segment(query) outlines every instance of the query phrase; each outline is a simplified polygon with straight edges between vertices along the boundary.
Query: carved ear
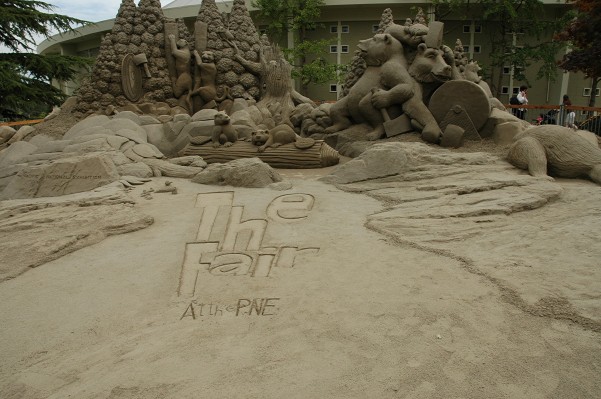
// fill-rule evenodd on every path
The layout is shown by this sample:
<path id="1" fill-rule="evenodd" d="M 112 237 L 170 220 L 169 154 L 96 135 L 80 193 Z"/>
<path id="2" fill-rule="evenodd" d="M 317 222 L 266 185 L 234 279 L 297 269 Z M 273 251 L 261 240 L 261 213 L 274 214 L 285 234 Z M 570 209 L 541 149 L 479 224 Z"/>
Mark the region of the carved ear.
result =
<path id="1" fill-rule="evenodd" d="M 385 34 L 384 37 L 384 41 L 386 44 L 390 44 L 392 42 L 391 35 L 389 34 Z"/>
<path id="2" fill-rule="evenodd" d="M 423 53 L 427 50 L 427 45 L 424 43 L 420 43 L 418 46 L 418 53 L 422 54 Z"/>
<path id="3" fill-rule="evenodd" d="M 361 51 L 367 51 L 367 47 L 366 43 L 368 39 L 364 40 L 360 40 L 357 46 Z"/>

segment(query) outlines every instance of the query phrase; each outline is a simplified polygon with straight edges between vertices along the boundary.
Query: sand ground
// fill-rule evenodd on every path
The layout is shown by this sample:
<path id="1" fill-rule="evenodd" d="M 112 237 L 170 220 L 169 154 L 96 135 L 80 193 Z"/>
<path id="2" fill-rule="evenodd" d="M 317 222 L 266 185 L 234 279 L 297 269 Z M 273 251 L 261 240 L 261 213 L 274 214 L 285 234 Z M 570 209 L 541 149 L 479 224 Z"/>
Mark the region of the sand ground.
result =
<path id="1" fill-rule="evenodd" d="M 108 399 L 167 398 L 601 398 L 601 343 L 599 327 L 601 303 L 599 224 L 601 217 L 601 187 L 583 180 L 558 180 L 562 196 L 541 207 L 505 216 L 493 215 L 479 233 L 432 228 L 426 241 L 414 222 L 413 228 L 381 215 L 392 210 L 390 200 L 364 192 L 346 192 L 315 179 L 328 171 L 281 171 L 294 185 L 287 191 L 204 186 L 173 178 L 179 194 L 154 194 L 150 201 L 139 196 L 145 188 L 162 186 L 166 178 L 158 178 L 129 192 L 139 211 L 154 218 L 151 227 L 110 237 L 0 283 L 0 390 L 2 398 L 104 398 Z"/>

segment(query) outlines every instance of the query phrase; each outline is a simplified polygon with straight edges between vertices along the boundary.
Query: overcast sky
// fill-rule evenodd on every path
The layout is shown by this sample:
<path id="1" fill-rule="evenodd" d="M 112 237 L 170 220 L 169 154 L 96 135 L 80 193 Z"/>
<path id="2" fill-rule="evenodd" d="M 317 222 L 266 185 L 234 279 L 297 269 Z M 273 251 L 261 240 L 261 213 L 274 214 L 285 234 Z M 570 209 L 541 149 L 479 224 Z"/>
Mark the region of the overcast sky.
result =
<path id="1" fill-rule="evenodd" d="M 115 17 L 121 3 L 121 0 L 51 0 L 47 2 L 55 7 L 54 12 L 76 18 L 94 22 L 110 19 Z M 161 4 L 165 5 L 170 3 L 174 0 L 161 0 Z M 140 0 L 134 0 L 137 5 Z"/>

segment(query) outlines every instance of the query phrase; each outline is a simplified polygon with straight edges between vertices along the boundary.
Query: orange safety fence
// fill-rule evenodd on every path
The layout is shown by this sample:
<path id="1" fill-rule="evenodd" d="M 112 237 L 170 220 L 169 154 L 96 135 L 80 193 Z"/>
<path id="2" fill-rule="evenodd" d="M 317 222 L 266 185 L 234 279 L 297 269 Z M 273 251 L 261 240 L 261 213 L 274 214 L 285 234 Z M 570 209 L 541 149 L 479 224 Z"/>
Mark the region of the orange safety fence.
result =
<path id="1" fill-rule="evenodd" d="M 35 120 L 20 121 L 14 122 L 0 122 L 0 126 L 17 126 L 30 125 L 40 123 L 44 121 L 44 119 L 39 119 Z"/>

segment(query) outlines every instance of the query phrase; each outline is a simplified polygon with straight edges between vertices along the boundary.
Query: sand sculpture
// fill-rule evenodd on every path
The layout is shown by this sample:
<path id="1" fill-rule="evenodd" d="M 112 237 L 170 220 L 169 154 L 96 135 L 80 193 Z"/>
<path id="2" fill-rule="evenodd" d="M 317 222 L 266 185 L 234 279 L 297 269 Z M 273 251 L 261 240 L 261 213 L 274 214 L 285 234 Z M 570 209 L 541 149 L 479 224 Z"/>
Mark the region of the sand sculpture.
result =
<path id="1" fill-rule="evenodd" d="M 437 22 L 427 24 L 421 9 L 414 20 L 407 19 L 403 25 L 395 24 L 389 8 L 383 13 L 378 32 L 372 39 L 362 41 L 358 44 L 359 49 L 351 63 L 351 70 L 345 83 L 344 97 L 333 106 L 330 116 L 334 125 L 325 130 L 327 134 L 340 132 L 357 123 L 368 123 L 372 128 L 366 139 L 373 140 L 392 135 L 418 130 L 425 141 L 458 148 L 464 140 L 481 140 L 478 130 L 485 125 L 479 122 L 474 125 L 470 120 L 476 114 L 477 119 L 486 121 L 490 113 L 491 102 L 488 87 L 477 74 L 477 65 L 472 65 L 469 76 L 471 83 L 464 75 L 467 63 L 461 43 L 457 43 L 455 52 L 442 44 L 443 23 Z M 430 106 L 431 99 L 438 90 L 444 88 L 446 82 L 459 80 L 469 82 L 452 88 L 453 96 L 438 95 L 445 98 L 442 117 L 437 117 Z M 385 47 L 377 44 L 379 38 L 385 38 L 391 35 L 395 42 Z M 483 106 L 473 108 L 478 111 L 469 113 L 465 110 L 479 104 Z M 386 127 L 396 125 L 396 131 L 391 134 Z M 443 133 L 449 125 L 453 126 L 445 138 Z M 375 92 L 366 90 L 369 86 L 381 89 Z M 475 91 L 476 95 L 472 97 L 466 95 Z M 386 67 L 397 63 L 397 68 Z M 465 104 L 467 96 L 469 104 Z M 410 118 L 410 124 L 405 120 Z"/>
<path id="2" fill-rule="evenodd" d="M 507 157 L 510 163 L 521 169 L 526 169 L 533 176 L 544 176 L 548 173 L 555 176 L 572 178 L 587 177 L 601 185 L 601 149 L 579 135 L 574 133 L 573 129 L 551 125 L 534 127 L 516 136 L 514 144 L 510 148 Z"/>
<path id="3" fill-rule="evenodd" d="M 210 163 L 257 157 L 273 166 L 298 168 L 321 167 L 336 164 L 339 158 L 336 150 L 355 141 L 375 140 L 409 132 L 419 132 L 424 141 L 457 148 L 466 140 L 478 141 L 490 136 L 498 143 L 507 143 L 527 126 L 498 110 L 505 110 L 480 76 L 478 63 L 467 61 L 461 41 L 456 42 L 454 50 L 442 44 L 444 24 L 434 21 L 428 23 L 421 9 L 413 20 L 408 18 L 401 24 L 395 23 L 390 9 L 384 9 L 377 34 L 360 42 L 345 84 L 343 97 L 334 104 L 316 105 L 294 89 L 290 79 L 292 67 L 277 46 L 258 34 L 243 0 L 235 0 L 229 17 L 220 13 L 214 0 L 203 0 L 192 31 L 180 20 L 172 20 L 165 17 L 157 0 L 141 0 L 137 6 L 130 0 L 123 0 L 111 32 L 104 37 L 91 80 L 81 88 L 74 109 L 81 115 L 112 115 L 125 111 L 148 116 L 153 120 L 144 123 L 146 141 L 122 144 L 104 137 L 131 160 L 145 163 L 155 176 L 180 174 L 163 157 L 200 156 Z M 347 153 L 355 157 L 360 152 L 350 149 Z M 12 144 L 22 135 L 15 135 L 7 144 Z M 368 132 L 356 128 L 368 125 Z M 100 134 L 115 133 L 105 129 Z"/>
<path id="4" fill-rule="evenodd" d="M 350 90 L 348 95 L 339 101 L 332 107 L 330 115 L 334 124 L 330 128 L 326 129 L 326 133 L 333 133 L 349 127 L 352 123 L 351 116 L 358 122 L 368 122 L 375 129 L 368 134 L 368 139 L 375 140 L 383 137 L 385 132 L 383 123 L 386 117 L 383 112 L 392 115 L 393 119 L 400 115 L 399 107 L 422 127 L 422 137 L 427 141 L 436 142 L 441 134 L 440 130 L 433 117 L 424 104 L 421 98 L 421 91 L 419 85 L 410 75 L 401 42 L 389 34 L 376 34 L 373 38 L 361 41 L 359 47 L 364 54 L 367 66 L 366 71 Z"/>
<path id="5" fill-rule="evenodd" d="M 299 153 L 292 164 L 297 164 L 309 152 L 303 151 L 315 143 L 314 139 L 306 140 L 299 147 L 297 137 L 301 130 L 290 121 L 297 104 L 307 104 L 313 110 L 317 105 L 294 90 L 290 80 L 292 68 L 277 46 L 271 44 L 265 36 L 259 36 L 243 0 L 235 0 L 230 15 L 222 15 L 214 0 L 203 0 L 192 33 L 182 21 L 169 19 L 164 16 L 158 0 L 141 0 L 137 7 L 133 0 L 122 0 L 112 31 L 103 40 L 97 62 L 93 69 L 91 78 L 80 90 L 75 110 L 82 116 L 97 114 L 111 115 L 121 111 L 132 111 L 138 114 L 151 114 L 164 124 L 162 135 L 155 142 L 166 155 L 175 155 L 187 146 L 215 146 L 220 151 L 228 152 L 238 139 L 249 139 L 253 131 L 274 129 L 285 124 L 287 129 L 297 129 L 292 140 L 286 140 L 275 134 L 271 142 L 262 144 L 260 151 L 268 151 L 279 146 L 288 147 L 285 151 Z M 175 115 L 195 115 L 204 110 L 222 111 L 225 117 L 212 115 L 175 122 Z M 254 157 L 260 148 L 251 146 L 245 157 Z M 320 116 L 321 130 L 330 124 Z M 335 151 L 327 150 L 329 164 Z M 317 153 L 321 157 L 319 148 L 328 146 L 321 141 Z M 321 164 L 320 160 L 312 160 L 309 165 Z M 209 125 L 203 122 L 209 119 L 214 122 Z M 192 149 L 186 153 L 198 152 Z M 241 112 L 237 117 L 232 114 Z"/>

